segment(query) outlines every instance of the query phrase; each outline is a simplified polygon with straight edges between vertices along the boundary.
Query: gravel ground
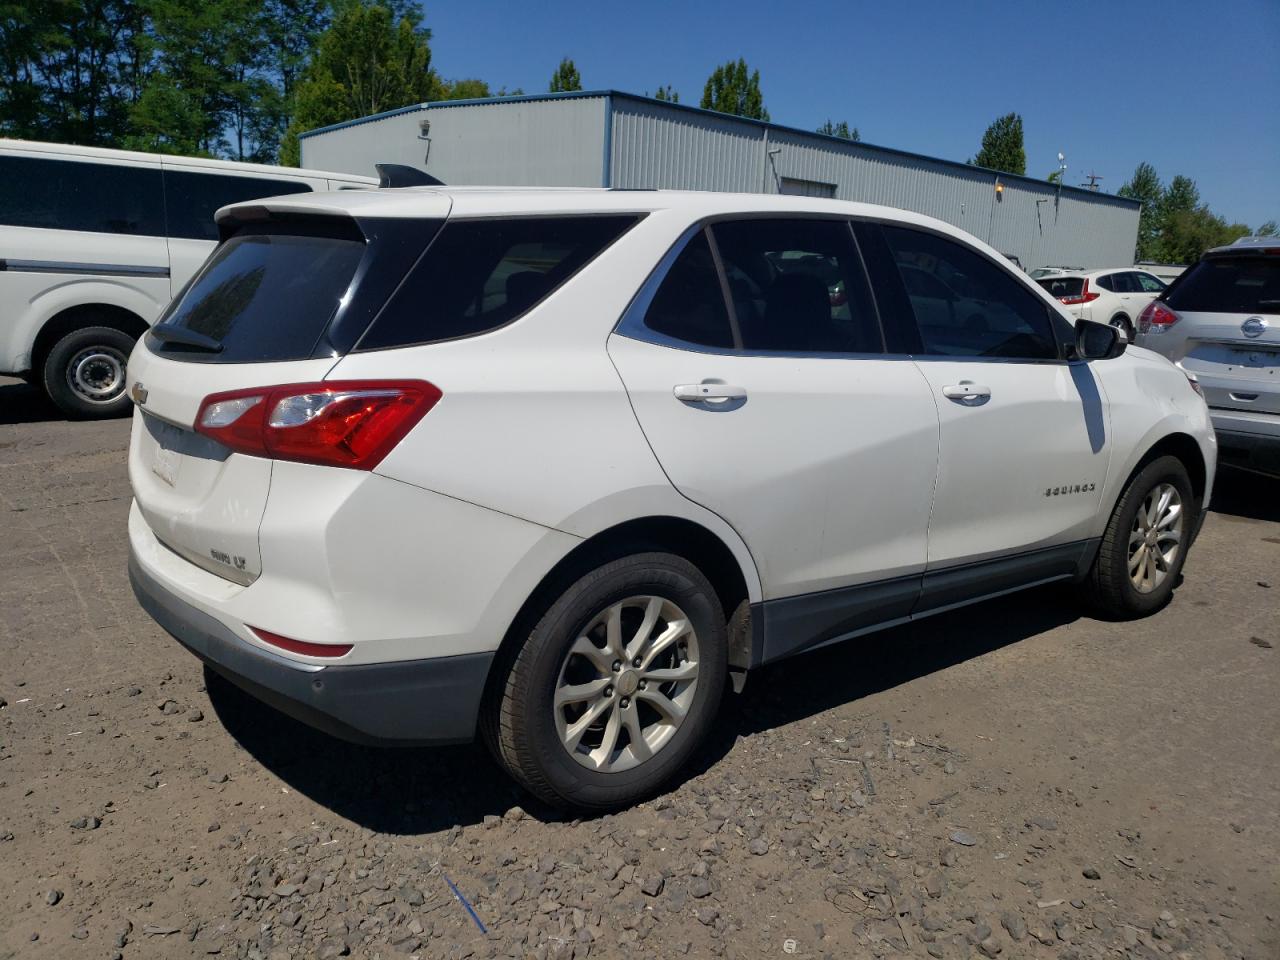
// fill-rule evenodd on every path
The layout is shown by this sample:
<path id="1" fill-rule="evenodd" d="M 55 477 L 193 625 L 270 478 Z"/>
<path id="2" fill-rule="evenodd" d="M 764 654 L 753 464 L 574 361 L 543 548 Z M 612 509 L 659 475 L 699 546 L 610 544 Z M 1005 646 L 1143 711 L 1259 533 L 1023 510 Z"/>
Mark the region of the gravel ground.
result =
<path id="1" fill-rule="evenodd" d="M 744 694 L 726 703 L 717 736 L 688 778 L 665 796 L 614 816 L 567 821 L 511 787 L 479 748 L 385 751 L 353 747 L 308 730 L 219 684 L 136 608 L 126 578 L 127 422 L 65 423 L 26 388 L 0 380 L 0 927 L 0 958 L 621 957 L 1089 957 L 1277 958 L 1280 945 L 1280 483 L 1228 472 L 1171 607 L 1141 623 L 1111 624 L 1080 617 L 1065 590 L 1039 590 L 884 633 L 752 674 Z"/>

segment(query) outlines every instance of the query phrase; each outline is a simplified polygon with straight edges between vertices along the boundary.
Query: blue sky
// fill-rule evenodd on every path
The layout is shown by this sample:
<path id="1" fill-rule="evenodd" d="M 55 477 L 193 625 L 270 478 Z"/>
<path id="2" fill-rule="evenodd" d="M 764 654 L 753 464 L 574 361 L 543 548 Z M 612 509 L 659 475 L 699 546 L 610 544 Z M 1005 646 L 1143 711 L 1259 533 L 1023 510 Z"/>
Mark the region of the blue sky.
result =
<path id="1" fill-rule="evenodd" d="M 1192 177 L 1215 212 L 1255 227 L 1267 219 L 1280 219 L 1280 0 L 1148 0 L 1099 0 L 1082 4 L 972 0 L 901 2 L 786 3 L 740 0 L 728 6 L 654 0 L 521 3 L 467 2 L 425 3 L 426 23 L 433 31 L 433 65 L 447 78 L 478 77 L 498 86 L 543 93 L 561 56 L 573 57 L 587 89 L 613 88 L 640 94 L 670 82 L 686 102 L 697 104 L 707 76 L 718 63 L 740 56 L 760 72 L 765 101 L 775 123 L 811 129 L 829 118 L 857 125 L 865 141 L 962 161 L 975 154 L 986 125 L 998 115 L 1014 110 L 1024 117 L 1029 175 L 1044 176 L 1054 169 L 1059 149 L 1067 155 L 1069 184 L 1080 183 L 1091 170 L 1103 175 L 1102 188 L 1113 193 L 1143 160 L 1153 163 L 1166 181 L 1178 172 Z"/>

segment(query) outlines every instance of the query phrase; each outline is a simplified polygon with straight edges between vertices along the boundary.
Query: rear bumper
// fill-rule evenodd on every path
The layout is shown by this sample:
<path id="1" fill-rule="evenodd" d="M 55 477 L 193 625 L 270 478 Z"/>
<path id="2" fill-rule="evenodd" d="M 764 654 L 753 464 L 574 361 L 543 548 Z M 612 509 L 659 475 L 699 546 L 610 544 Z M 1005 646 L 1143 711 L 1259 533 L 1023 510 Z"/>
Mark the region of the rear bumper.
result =
<path id="1" fill-rule="evenodd" d="M 325 666 L 292 663 L 249 644 L 219 621 L 181 599 L 145 570 L 131 552 L 128 569 L 133 590 L 142 608 L 187 649 L 228 680 L 282 712 L 336 737 L 365 744 L 442 744 L 468 742 L 474 738 L 483 691 L 494 654 L 489 652 L 398 662 Z"/>
<path id="2" fill-rule="evenodd" d="M 1211 416 L 1218 442 L 1219 462 L 1280 475 L 1280 415 L 1242 411 L 1211 409 Z"/>

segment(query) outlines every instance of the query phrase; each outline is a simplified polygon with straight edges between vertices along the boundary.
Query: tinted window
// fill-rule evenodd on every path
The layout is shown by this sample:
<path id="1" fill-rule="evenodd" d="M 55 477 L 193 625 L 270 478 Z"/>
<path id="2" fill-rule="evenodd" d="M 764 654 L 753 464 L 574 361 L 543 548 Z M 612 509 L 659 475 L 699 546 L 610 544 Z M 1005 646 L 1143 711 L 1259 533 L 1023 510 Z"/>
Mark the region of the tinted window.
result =
<path id="1" fill-rule="evenodd" d="M 916 318 L 925 354 L 1050 359 L 1058 356 L 1047 305 L 1004 268 L 965 246 L 936 235 L 910 229 L 886 226 L 883 231 L 894 255 Z M 931 279 L 925 285 L 913 272 L 923 273 Z"/>
<path id="2" fill-rule="evenodd" d="M 1116 292 L 1119 288 L 1116 281 L 1117 275 L 1107 275 L 1096 278 L 1095 282 L 1097 286 L 1109 291 Z"/>
<path id="3" fill-rule="evenodd" d="M 1081 296 L 1085 279 L 1077 277 L 1056 277 L 1041 279 L 1037 281 L 1040 286 L 1056 298 L 1073 297 Z"/>
<path id="4" fill-rule="evenodd" d="M 637 221 L 635 216 L 559 217 L 448 222 L 357 346 L 361 350 L 440 341 L 479 334 L 506 324 L 533 308 Z"/>
<path id="5" fill-rule="evenodd" d="M 272 196 L 309 192 L 311 188 L 301 181 L 237 176 L 166 169 L 164 173 L 168 233 L 171 237 L 217 241 L 219 235 L 213 214 L 223 205 Z"/>
<path id="6" fill-rule="evenodd" d="M 779 352 L 883 352 L 883 342 L 864 273 L 848 223 L 836 220 L 764 219 L 716 223 L 712 229 L 722 261 L 744 350 Z"/>
<path id="7" fill-rule="evenodd" d="M 1138 280 L 1137 274 L 1130 272 L 1113 274 L 1115 283 L 1114 290 L 1120 293 L 1136 293 L 1141 292 L 1141 286 Z"/>
<path id="8" fill-rule="evenodd" d="M 1226 256 L 1204 259 L 1193 266 L 1170 288 L 1164 299 L 1174 311 L 1280 314 L 1280 256 L 1249 257 Z"/>
<path id="9" fill-rule="evenodd" d="M 1137 273 L 1136 276 L 1142 292 L 1157 293 L 1162 292 L 1167 286 L 1154 276 L 1144 273 Z"/>
<path id="10" fill-rule="evenodd" d="M 687 244 L 667 273 L 656 293 L 644 317 L 645 326 L 662 335 L 695 345 L 727 349 L 734 346 L 727 309 L 709 243 L 704 232 L 699 232 Z"/>
<path id="11" fill-rule="evenodd" d="M 0 223 L 15 226 L 134 235 L 164 236 L 163 195 L 160 168 L 0 155 Z"/>
<path id="12" fill-rule="evenodd" d="M 310 357 L 349 287 L 365 249 L 364 240 L 353 235 L 306 235 L 274 232 L 236 235 L 218 248 L 192 284 L 171 307 L 162 323 L 183 327 L 219 342 L 223 350 L 214 354 L 149 337 L 148 346 L 155 351 L 201 361 L 226 362 L 294 361 Z"/>

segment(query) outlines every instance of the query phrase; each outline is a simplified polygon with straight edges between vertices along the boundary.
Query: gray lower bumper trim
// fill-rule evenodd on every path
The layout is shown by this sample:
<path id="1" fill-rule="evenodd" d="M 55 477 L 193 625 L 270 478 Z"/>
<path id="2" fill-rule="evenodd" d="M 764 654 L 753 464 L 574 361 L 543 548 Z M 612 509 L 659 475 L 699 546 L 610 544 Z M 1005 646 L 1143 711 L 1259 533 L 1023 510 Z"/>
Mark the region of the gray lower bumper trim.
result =
<path id="1" fill-rule="evenodd" d="M 468 742 L 474 738 L 480 705 L 493 654 L 488 653 L 379 664 L 325 666 L 319 670 L 301 670 L 255 648 L 213 618 L 180 599 L 143 570 L 131 554 L 129 564 L 130 581 L 141 607 L 180 643 L 228 680 L 284 713 L 339 738 L 367 744 L 440 744 Z"/>

